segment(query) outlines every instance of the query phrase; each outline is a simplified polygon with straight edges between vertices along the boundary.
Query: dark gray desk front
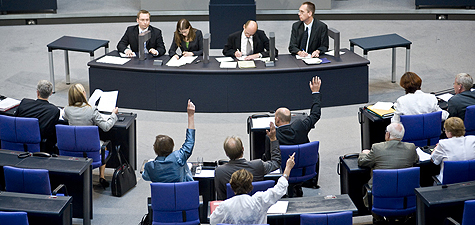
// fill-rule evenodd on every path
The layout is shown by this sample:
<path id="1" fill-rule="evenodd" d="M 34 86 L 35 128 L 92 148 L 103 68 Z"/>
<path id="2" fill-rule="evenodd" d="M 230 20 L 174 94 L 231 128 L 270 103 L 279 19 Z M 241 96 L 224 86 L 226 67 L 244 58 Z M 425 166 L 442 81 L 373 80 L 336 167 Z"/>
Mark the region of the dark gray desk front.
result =
<path id="1" fill-rule="evenodd" d="M 22 152 L 7 150 L 0 150 L 0 167 L 2 167 L 0 171 L 0 185 L 5 188 L 5 184 L 3 171 L 3 166 L 13 166 L 22 168 L 43 169 L 48 169 L 50 176 L 50 181 L 53 188 L 61 184 L 65 184 L 68 190 L 68 194 L 73 197 L 73 217 L 78 218 L 83 218 L 83 225 L 90 225 L 93 211 L 92 202 L 92 159 L 79 158 L 59 156 L 57 157 L 37 157 L 33 156 L 25 158 L 18 158 L 17 155 Z"/>
<path id="2" fill-rule="evenodd" d="M 28 221 L 30 225 L 42 225 L 46 224 L 51 225 L 68 225 L 72 224 L 72 197 L 66 196 L 55 196 L 32 194 L 9 192 L 0 192 L 0 211 L 20 211 L 27 212 L 28 216 Z"/>
<path id="3" fill-rule="evenodd" d="M 314 75 L 321 77 L 323 83 L 321 89 L 323 96 L 322 107 L 364 103 L 368 101 L 368 67 L 369 61 L 343 48 L 344 53 L 340 59 L 325 55 L 332 63 L 317 65 L 307 65 L 303 62 L 290 55 L 280 55 L 275 67 L 265 67 L 263 62 L 255 61 L 256 68 L 244 69 L 220 69 L 215 57 L 211 57 L 209 64 L 202 63 L 190 64 L 177 68 L 165 66 L 153 66 L 153 58 L 142 61 L 135 58 L 122 65 L 99 63 L 95 60 L 88 63 L 89 67 L 89 83 L 91 91 L 99 88 L 105 91 L 112 90 L 120 90 L 117 103 L 118 107 L 165 111 L 186 111 L 186 107 L 182 104 L 191 98 L 195 104 L 200 106 L 200 112 L 250 112 L 274 110 L 284 105 L 291 110 L 307 109 L 312 101 L 308 83 Z M 162 56 L 163 63 L 167 62 L 169 56 Z M 118 56 L 117 50 L 107 55 Z"/>

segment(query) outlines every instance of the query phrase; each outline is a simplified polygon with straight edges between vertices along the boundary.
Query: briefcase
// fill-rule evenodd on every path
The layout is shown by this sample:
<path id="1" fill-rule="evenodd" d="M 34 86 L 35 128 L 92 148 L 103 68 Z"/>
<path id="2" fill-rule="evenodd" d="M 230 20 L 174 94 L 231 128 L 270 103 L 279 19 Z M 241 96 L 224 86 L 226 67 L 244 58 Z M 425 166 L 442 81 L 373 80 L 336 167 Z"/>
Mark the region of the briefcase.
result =
<path id="1" fill-rule="evenodd" d="M 113 175 L 111 188 L 112 194 L 113 195 L 119 197 L 123 195 L 129 190 L 134 187 L 135 187 L 137 182 L 135 172 L 134 170 L 126 160 L 122 161 L 121 157 L 122 153 L 120 151 L 120 147 L 119 145 L 116 149 L 117 153 L 117 156 L 119 160 L 120 166 L 116 168 Z"/>

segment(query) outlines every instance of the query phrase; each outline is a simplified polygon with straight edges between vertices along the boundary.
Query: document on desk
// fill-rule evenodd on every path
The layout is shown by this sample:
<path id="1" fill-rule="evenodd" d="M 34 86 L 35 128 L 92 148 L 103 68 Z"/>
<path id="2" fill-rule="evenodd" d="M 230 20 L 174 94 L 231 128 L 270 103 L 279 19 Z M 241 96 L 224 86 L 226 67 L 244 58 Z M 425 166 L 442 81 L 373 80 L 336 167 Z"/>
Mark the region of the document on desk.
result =
<path id="1" fill-rule="evenodd" d="M 195 173 L 194 177 L 198 177 L 207 178 L 211 177 L 214 178 L 214 176 L 215 170 L 206 169 L 202 169 L 200 173 Z"/>
<path id="2" fill-rule="evenodd" d="M 232 62 L 235 60 L 231 57 L 219 57 L 214 59 L 218 60 L 217 61 L 221 63 L 222 62 Z"/>
<path id="3" fill-rule="evenodd" d="M 448 101 L 453 95 L 449 93 L 445 93 L 447 94 L 444 94 L 436 96 L 436 97 L 445 101 L 448 102 Z"/>
<path id="4" fill-rule="evenodd" d="M 236 68 L 237 64 L 237 62 L 228 62 L 224 61 L 220 63 L 220 68 L 232 68 L 232 69 Z"/>
<path id="5" fill-rule="evenodd" d="M 113 56 L 105 56 L 97 60 L 97 62 L 102 63 L 106 63 L 113 64 L 122 65 L 130 61 L 130 58 L 124 58 Z"/>
<path id="6" fill-rule="evenodd" d="M 417 146 L 416 151 L 419 157 L 419 161 L 426 161 L 431 159 L 431 155 L 423 151 L 418 147 Z"/>
<path id="7" fill-rule="evenodd" d="M 258 118 L 252 118 L 252 129 L 269 129 L 270 125 L 270 122 L 274 122 L 275 121 L 274 117 L 260 117 Z"/>
<path id="8" fill-rule="evenodd" d="M 11 98 L 8 97 L 0 101 L 0 111 L 6 111 L 20 104 L 21 101 Z"/>
<path id="9" fill-rule="evenodd" d="M 327 55 L 334 56 L 334 50 L 330 50 L 330 51 L 323 53 Z M 340 51 L 339 54 L 342 55 L 346 52 Z"/>
<path id="10" fill-rule="evenodd" d="M 238 64 L 239 68 L 255 68 L 256 66 L 254 62 L 255 61 L 238 61 Z"/>
<path id="11" fill-rule="evenodd" d="M 187 56 L 189 57 L 182 56 L 181 58 L 177 59 L 175 57 L 171 57 L 170 60 L 165 64 L 168 66 L 173 67 L 177 67 L 188 64 L 192 63 L 197 57 L 198 56 Z"/>
<path id="12" fill-rule="evenodd" d="M 323 61 L 319 58 L 305 58 L 301 60 L 305 61 L 303 62 L 306 63 L 308 65 L 321 64 L 322 62 Z"/>
<path id="13" fill-rule="evenodd" d="M 105 92 L 99 89 L 96 89 L 89 99 L 89 101 L 88 101 L 90 105 L 95 106 L 98 100 L 97 108 L 99 111 L 108 112 L 112 112 L 112 111 L 116 106 L 117 99 L 118 95 L 118 91 L 109 91 Z"/>
<path id="14" fill-rule="evenodd" d="M 268 209 L 267 213 L 270 214 L 285 214 L 287 212 L 288 204 L 290 202 L 286 201 L 278 201 Z"/>

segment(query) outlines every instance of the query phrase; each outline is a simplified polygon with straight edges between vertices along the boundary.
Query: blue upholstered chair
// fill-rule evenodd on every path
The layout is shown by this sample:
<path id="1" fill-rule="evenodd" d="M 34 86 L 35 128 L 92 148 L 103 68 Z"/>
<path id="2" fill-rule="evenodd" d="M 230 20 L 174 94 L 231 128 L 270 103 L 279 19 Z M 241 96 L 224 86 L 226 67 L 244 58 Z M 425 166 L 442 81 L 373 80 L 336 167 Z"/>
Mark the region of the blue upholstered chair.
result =
<path id="1" fill-rule="evenodd" d="M 253 188 L 253 190 L 249 193 L 251 196 L 258 191 L 265 191 L 269 188 L 274 187 L 275 183 L 275 181 L 273 180 L 263 180 L 265 181 L 260 181 L 252 182 Z M 228 183 L 226 184 L 227 190 L 227 200 L 235 195 L 233 190 L 232 189 L 230 184 Z"/>
<path id="2" fill-rule="evenodd" d="M 368 194 L 368 198 L 369 208 L 376 214 L 391 219 L 412 214 L 416 211 L 416 198 L 414 189 L 420 187 L 420 167 L 410 167 L 412 168 L 396 169 L 385 169 L 373 170 L 373 186 L 371 191 L 367 184 Z"/>
<path id="3" fill-rule="evenodd" d="M 0 211 L 0 220 L 2 225 L 27 225 L 29 224 L 28 221 L 27 213 L 25 212 L 4 212 Z"/>
<path id="4" fill-rule="evenodd" d="M 470 181 L 475 181 L 475 160 L 468 160 L 466 161 L 443 161 L 443 172 L 442 181 L 439 181 L 435 176 L 434 178 L 435 182 L 439 185 L 448 184 L 458 183 Z"/>
<path id="5" fill-rule="evenodd" d="M 319 141 L 312 142 L 299 145 L 280 145 L 282 159 L 281 164 L 282 172 L 285 168 L 288 157 L 295 152 L 295 165 L 292 170 L 289 177 L 289 183 L 297 183 L 302 182 L 308 180 L 312 178 L 316 175 L 315 168 L 318 158 L 319 145 Z"/>
<path id="6" fill-rule="evenodd" d="M 21 151 L 38 152 L 40 151 L 40 147 L 41 137 L 38 120 L 37 118 L 15 117 L 0 115 L 0 132 L 1 148 L 4 149 Z"/>
<path id="7" fill-rule="evenodd" d="M 475 135 L 475 105 L 471 105 L 466 108 L 465 115 L 464 124 L 466 133 L 464 134 L 467 135 Z"/>
<path id="8" fill-rule="evenodd" d="M 92 165 L 94 169 L 100 166 L 105 164 L 110 156 L 109 151 L 106 151 L 106 146 L 111 142 L 107 141 L 101 146 L 98 127 L 96 126 L 76 126 L 60 125 L 56 125 L 57 145 L 60 155 L 79 157 L 92 158 L 93 160 Z"/>
<path id="9" fill-rule="evenodd" d="M 405 129 L 405 133 L 402 141 L 407 142 L 413 143 L 417 146 L 422 147 L 430 145 L 434 145 L 438 143 L 441 132 L 441 118 L 442 112 L 440 111 L 431 113 L 412 115 L 401 115 L 400 120 L 403 125 Z"/>
<path id="10" fill-rule="evenodd" d="M 198 208 L 199 208 L 199 185 L 198 181 L 193 181 L 191 182 L 167 183 L 151 183 L 151 202 L 153 213 L 153 225 L 177 224 L 196 225 L 200 224 Z"/>
<path id="11" fill-rule="evenodd" d="M 471 225 L 475 224 L 475 200 L 467 200 L 469 201 L 465 201 L 464 206 L 462 222 L 461 224 L 464 225 Z M 459 223 L 452 218 L 450 217 L 446 219 L 450 222 L 449 224 L 461 225 Z"/>
<path id="12" fill-rule="evenodd" d="M 27 193 L 35 194 L 56 195 L 61 195 L 63 194 L 58 194 L 59 190 L 64 189 L 64 192 L 67 196 L 67 192 L 64 184 L 60 184 L 57 188 L 52 191 L 49 176 L 48 170 L 42 169 L 27 169 L 8 166 L 4 166 L 5 187 L 6 191 L 12 192 Z"/>
<path id="13" fill-rule="evenodd" d="M 301 214 L 300 217 L 300 224 L 303 225 L 316 225 L 314 224 L 323 225 L 351 225 L 352 223 L 352 212 L 350 211 L 346 211 L 342 212 L 333 213 L 325 214 Z"/>

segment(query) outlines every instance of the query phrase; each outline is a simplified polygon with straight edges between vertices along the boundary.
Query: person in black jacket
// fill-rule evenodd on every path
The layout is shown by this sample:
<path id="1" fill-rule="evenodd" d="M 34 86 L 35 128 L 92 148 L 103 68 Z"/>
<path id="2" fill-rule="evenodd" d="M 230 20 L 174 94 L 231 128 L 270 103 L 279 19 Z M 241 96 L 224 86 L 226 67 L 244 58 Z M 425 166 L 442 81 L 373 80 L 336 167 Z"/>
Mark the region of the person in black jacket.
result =
<path id="1" fill-rule="evenodd" d="M 179 47 L 182 53 L 182 56 L 201 56 L 203 53 L 203 36 L 201 31 L 197 29 L 192 27 L 190 23 L 187 19 L 180 19 L 177 23 L 176 31 L 174 33 L 174 37 L 171 46 L 169 50 L 169 55 L 177 58 L 178 59 L 179 57 L 176 52 Z"/>
<path id="2" fill-rule="evenodd" d="M 243 26 L 243 30 L 231 34 L 228 38 L 227 43 L 224 47 L 222 52 L 224 56 L 233 57 L 239 58 L 245 56 L 244 60 L 252 60 L 258 58 L 265 57 L 269 57 L 269 40 L 264 31 L 258 30 L 258 26 L 256 22 L 252 20 L 248 20 Z M 275 49 L 276 56 L 278 55 L 278 51 L 279 50 Z"/>
<path id="3" fill-rule="evenodd" d="M 125 53 L 128 57 L 133 57 L 134 55 L 138 55 L 139 48 L 138 37 L 139 33 L 147 31 L 151 31 L 151 38 L 146 42 L 146 46 L 140 46 L 146 48 L 145 53 L 149 53 L 154 56 L 158 56 L 165 55 L 166 51 L 162 36 L 162 33 L 160 29 L 150 26 L 150 13 L 145 10 L 140 10 L 137 15 L 137 25 L 128 27 L 125 33 L 117 45 L 118 52 Z M 131 46 L 128 48 L 129 44 Z"/>

